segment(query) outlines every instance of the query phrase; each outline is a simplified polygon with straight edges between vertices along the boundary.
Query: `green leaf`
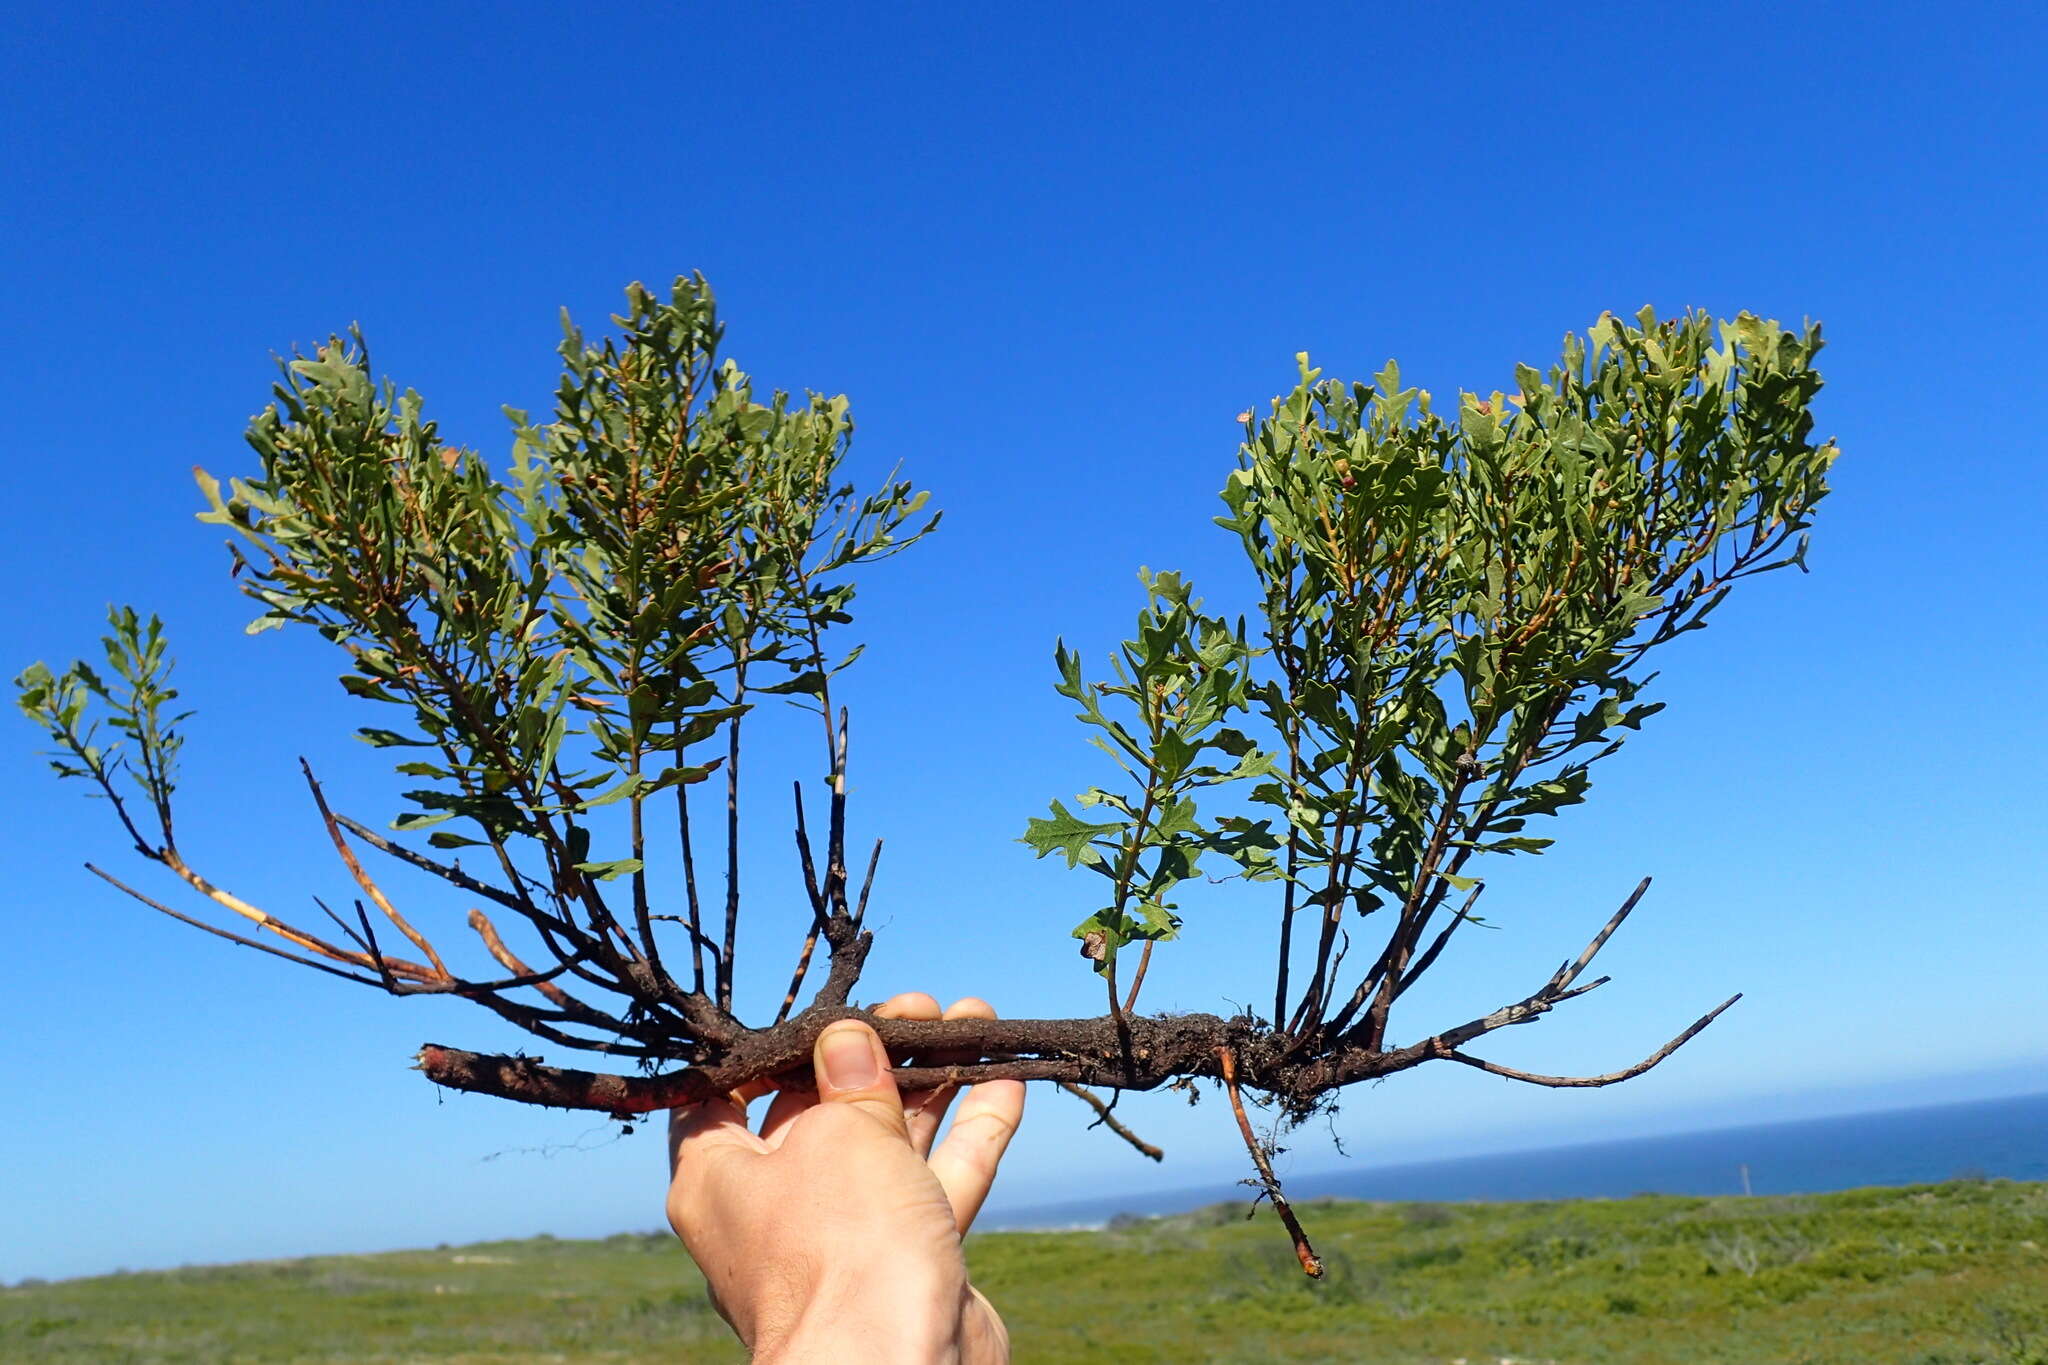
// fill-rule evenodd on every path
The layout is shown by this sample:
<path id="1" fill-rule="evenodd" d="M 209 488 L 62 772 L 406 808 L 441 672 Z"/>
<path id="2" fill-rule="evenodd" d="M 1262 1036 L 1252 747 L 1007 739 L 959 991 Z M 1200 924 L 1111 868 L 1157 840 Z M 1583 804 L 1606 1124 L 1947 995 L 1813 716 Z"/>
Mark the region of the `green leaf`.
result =
<path id="1" fill-rule="evenodd" d="M 385 729 L 370 727 L 358 728 L 356 733 L 358 738 L 374 747 L 432 747 L 430 742 Z"/>
<path id="2" fill-rule="evenodd" d="M 1107 975 L 1113 965 L 1118 952 L 1124 944 L 1130 941 L 1132 925 L 1126 916 L 1112 909 L 1103 909 L 1088 917 L 1073 929 L 1071 936 L 1081 941 L 1081 954 L 1090 961 L 1098 975 Z"/>
<path id="3" fill-rule="evenodd" d="M 753 690 L 768 694 L 801 694 L 815 697 L 822 695 L 826 682 L 826 677 L 822 671 L 811 669 L 802 672 L 780 683 L 758 687 Z"/>
<path id="4" fill-rule="evenodd" d="M 1081 820 L 1057 800 L 1051 803 L 1052 818 L 1031 818 L 1020 841 L 1031 847 L 1040 859 L 1055 851 L 1065 854 L 1069 867 L 1100 862 L 1102 856 L 1093 846 L 1092 841 L 1117 834 L 1131 827 L 1128 821 L 1120 821 L 1094 824 Z"/>
<path id="5" fill-rule="evenodd" d="M 406 812 L 397 817 L 391 824 L 391 828 L 400 831 L 412 831 L 425 828 L 442 823 L 455 817 L 457 812 L 450 810 L 434 812 Z"/>
<path id="6" fill-rule="evenodd" d="M 588 811 L 626 799 L 642 789 L 647 784 L 642 774 L 632 773 L 599 795 L 582 800 L 577 808 L 582 811 Z"/>

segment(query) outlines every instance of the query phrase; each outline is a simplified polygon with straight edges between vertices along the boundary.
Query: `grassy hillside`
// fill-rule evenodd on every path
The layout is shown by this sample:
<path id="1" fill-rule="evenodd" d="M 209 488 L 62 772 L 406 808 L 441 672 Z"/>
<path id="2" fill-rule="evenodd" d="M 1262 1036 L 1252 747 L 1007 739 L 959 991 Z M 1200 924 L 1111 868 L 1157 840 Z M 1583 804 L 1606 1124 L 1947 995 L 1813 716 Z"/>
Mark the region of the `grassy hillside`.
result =
<path id="1" fill-rule="evenodd" d="M 977 1279 L 1012 1324 L 1019 1362 L 1471 1362 L 1791 1364 L 2048 1365 L 2048 1185 L 1960 1180 L 1939 1185 L 1792 1198 L 1678 1198 L 1484 1205 L 1314 1203 L 1306 1216 L 1331 1269 L 1323 1284 L 1306 1282 L 1269 1213 L 1245 1222 L 1243 1204 L 1164 1219 L 1123 1219 L 1104 1232 L 986 1234 L 969 1247 Z M 714 1362 L 740 1359 L 688 1262 L 667 1235 L 622 1235 L 598 1242 L 529 1241 L 112 1276 L 0 1290 L 0 1359 L 9 1362 Z"/>

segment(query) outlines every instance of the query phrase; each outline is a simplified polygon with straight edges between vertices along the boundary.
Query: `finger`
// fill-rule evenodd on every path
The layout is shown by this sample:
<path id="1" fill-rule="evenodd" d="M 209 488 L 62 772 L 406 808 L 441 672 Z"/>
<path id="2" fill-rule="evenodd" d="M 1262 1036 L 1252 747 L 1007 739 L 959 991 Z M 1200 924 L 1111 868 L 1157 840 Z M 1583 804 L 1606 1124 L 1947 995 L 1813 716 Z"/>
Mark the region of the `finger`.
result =
<path id="1" fill-rule="evenodd" d="M 936 1120 L 929 1123 L 922 1122 L 920 1116 L 932 1103 L 935 1092 L 929 1089 L 903 1091 L 902 1097 L 912 1145 L 921 1157 L 929 1152 L 937 1126 Z M 942 1012 L 936 998 L 920 991 L 896 995 L 874 1011 L 878 1017 L 931 1021 L 940 1020 Z M 939 1112 L 943 1113 L 944 1101 L 939 1104 Z"/>
<path id="2" fill-rule="evenodd" d="M 784 1089 L 779 1092 L 768 1108 L 760 1132 L 771 1149 L 780 1147 L 788 1132 L 789 1126 L 795 1119 L 818 1103 L 819 1099 L 815 1089 Z M 940 1018 L 940 1007 L 934 998 L 922 992 L 897 994 L 874 1009 L 878 1017 L 934 1020 Z M 905 1096 L 906 1110 L 911 1107 L 913 1097 Z"/>
<path id="3" fill-rule="evenodd" d="M 747 1128 L 745 1110 L 729 1096 L 721 1095 L 692 1105 L 682 1106 L 670 1111 L 669 1142 L 670 1174 L 675 1177 L 686 1163 L 701 1163 L 720 1151 L 764 1151 L 763 1145 Z"/>
<path id="4" fill-rule="evenodd" d="M 860 1020 L 840 1020 L 828 1026 L 819 1036 L 813 1050 L 820 1105 L 846 1105 L 872 1118 L 908 1142 L 908 1130 L 902 1102 L 885 1049 L 873 1028 Z"/>
<path id="5" fill-rule="evenodd" d="M 818 1103 L 818 1095 L 814 1089 L 791 1089 L 781 1089 L 768 1106 L 759 1135 L 771 1149 L 779 1148 L 791 1122 Z"/>
<path id="6" fill-rule="evenodd" d="M 878 1017 L 918 1020 L 936 1020 L 941 1018 L 941 1009 L 935 998 L 925 992 L 908 992 L 897 994 L 874 1009 L 873 1013 Z"/>
<path id="7" fill-rule="evenodd" d="M 932 1090 L 906 1093 L 905 1104 L 913 1144 L 921 1154 L 928 1155 L 947 1111 L 958 1093 L 958 1086 L 944 1086 Z M 955 1002 L 944 1010 L 943 1019 L 994 1019 L 997 1012 L 985 1001 L 972 996 Z M 943 1050 L 926 1058 L 920 1054 L 916 1061 L 943 1065 L 951 1062 L 974 1060 L 956 1050 Z"/>
<path id="8" fill-rule="evenodd" d="M 974 1086 L 966 1094 L 950 1130 L 930 1156 L 929 1165 L 951 1202 L 959 1232 L 964 1236 L 988 1195 L 1003 1155 L 1020 1122 L 1024 1106 L 1025 1086 L 1020 1080 L 993 1080 Z"/>
<path id="9" fill-rule="evenodd" d="M 762 1096 L 778 1090 L 777 1079 L 770 1077 L 762 1077 L 746 1083 L 731 1093 L 733 1098 L 743 1109 Z"/>

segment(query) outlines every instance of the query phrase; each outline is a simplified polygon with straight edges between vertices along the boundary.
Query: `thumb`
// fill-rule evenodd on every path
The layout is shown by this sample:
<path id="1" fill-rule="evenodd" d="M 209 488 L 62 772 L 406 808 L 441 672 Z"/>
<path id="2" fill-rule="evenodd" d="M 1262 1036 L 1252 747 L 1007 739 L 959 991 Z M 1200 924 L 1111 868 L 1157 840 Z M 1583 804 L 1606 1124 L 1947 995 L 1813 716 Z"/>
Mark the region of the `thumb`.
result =
<path id="1" fill-rule="evenodd" d="M 824 1029 L 814 1046 L 814 1068 L 821 1102 L 851 1105 L 875 1119 L 908 1142 L 908 1127 L 900 1094 L 892 1073 L 890 1060 L 873 1028 L 857 1020 L 841 1020 Z"/>

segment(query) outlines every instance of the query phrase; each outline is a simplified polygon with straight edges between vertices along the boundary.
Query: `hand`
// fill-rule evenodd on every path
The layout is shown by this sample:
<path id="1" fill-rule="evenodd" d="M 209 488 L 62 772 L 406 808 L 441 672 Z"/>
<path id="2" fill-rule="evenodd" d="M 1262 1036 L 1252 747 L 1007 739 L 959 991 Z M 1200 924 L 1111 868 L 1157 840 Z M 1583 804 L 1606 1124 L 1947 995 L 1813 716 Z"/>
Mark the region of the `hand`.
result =
<path id="1" fill-rule="evenodd" d="M 878 1036 L 866 1023 L 846 1019 L 823 1030 L 813 1051 L 818 1090 L 777 1092 L 758 1135 L 747 1125 L 745 1091 L 675 1110 L 671 1116 L 669 1221 L 707 1278 L 714 1305 L 761 1363 L 1007 1362 L 1007 1333 L 993 1308 L 969 1283 L 960 1243 L 984 1201 L 1024 1105 L 1024 1085 L 1017 1081 L 991 1081 L 970 1088 L 946 1140 L 932 1146 L 955 1088 L 900 1094 Z M 883 1018 L 995 1018 L 987 1003 L 969 997 L 943 1011 L 928 994 L 896 995 L 874 1012 Z"/>

